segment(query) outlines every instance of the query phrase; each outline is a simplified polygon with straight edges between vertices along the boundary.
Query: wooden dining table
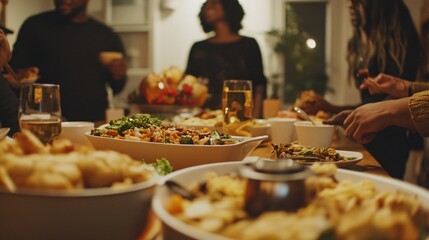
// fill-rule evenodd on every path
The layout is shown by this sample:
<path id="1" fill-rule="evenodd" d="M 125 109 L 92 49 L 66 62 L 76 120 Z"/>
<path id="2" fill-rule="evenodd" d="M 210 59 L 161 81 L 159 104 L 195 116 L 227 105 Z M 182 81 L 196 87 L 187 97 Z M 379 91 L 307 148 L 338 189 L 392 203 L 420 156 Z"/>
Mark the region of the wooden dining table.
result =
<path id="1" fill-rule="evenodd" d="M 360 162 L 355 165 L 348 168 L 348 169 L 387 177 L 391 177 L 387 173 L 372 155 L 365 149 L 363 145 L 357 143 L 347 138 L 341 136 L 334 140 L 333 141 L 331 146 L 338 150 L 342 150 L 359 152 L 363 154 L 363 158 Z M 272 148 L 271 142 L 264 142 L 251 153 L 250 156 L 256 156 L 266 158 L 270 158 L 271 154 Z"/>

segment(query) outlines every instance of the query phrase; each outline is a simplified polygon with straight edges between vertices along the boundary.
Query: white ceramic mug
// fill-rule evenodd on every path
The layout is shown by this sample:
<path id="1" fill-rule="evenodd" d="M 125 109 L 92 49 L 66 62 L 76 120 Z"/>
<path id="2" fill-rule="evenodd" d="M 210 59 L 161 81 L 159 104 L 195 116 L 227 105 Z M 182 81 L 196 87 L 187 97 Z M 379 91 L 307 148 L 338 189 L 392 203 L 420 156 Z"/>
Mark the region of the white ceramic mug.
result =
<path id="1" fill-rule="evenodd" d="M 271 126 L 271 140 L 273 144 L 279 144 L 281 143 L 286 144 L 291 142 L 296 139 L 294 139 L 294 122 L 298 119 L 292 118 L 270 118 L 269 122 Z"/>
<path id="2" fill-rule="evenodd" d="M 92 122 L 75 121 L 71 121 L 69 122 L 62 122 L 61 125 L 61 132 L 58 138 L 59 139 L 67 139 L 71 141 L 71 142 L 75 144 L 86 145 L 90 145 L 90 143 L 86 136 L 85 137 L 85 132 L 87 132 L 94 128 L 94 123 Z"/>

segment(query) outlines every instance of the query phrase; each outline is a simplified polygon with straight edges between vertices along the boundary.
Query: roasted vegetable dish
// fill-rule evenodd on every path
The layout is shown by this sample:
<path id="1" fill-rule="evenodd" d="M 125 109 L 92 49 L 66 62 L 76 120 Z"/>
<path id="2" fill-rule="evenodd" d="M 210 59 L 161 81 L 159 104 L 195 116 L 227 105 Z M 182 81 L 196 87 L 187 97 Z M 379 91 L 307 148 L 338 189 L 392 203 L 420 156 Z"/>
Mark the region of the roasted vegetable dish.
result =
<path id="1" fill-rule="evenodd" d="M 211 145 L 224 145 L 237 143 L 239 140 L 234 139 L 229 135 L 222 134 L 216 131 L 213 131 L 207 128 L 199 129 L 190 128 L 168 124 L 163 124 L 158 118 L 154 118 L 147 114 L 138 114 L 131 117 L 123 117 L 117 120 L 112 120 L 109 125 L 103 128 L 99 128 L 91 130 L 91 135 L 119 139 L 139 141 L 163 143 L 180 144 Z"/>

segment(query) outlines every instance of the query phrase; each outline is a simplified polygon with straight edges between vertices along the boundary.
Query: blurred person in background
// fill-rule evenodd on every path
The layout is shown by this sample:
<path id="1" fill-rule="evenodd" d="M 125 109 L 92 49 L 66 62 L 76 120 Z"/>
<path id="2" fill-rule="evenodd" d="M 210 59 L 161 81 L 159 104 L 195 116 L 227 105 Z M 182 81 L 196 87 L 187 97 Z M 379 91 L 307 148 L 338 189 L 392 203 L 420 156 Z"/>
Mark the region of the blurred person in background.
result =
<path id="1" fill-rule="evenodd" d="M 124 59 L 114 59 L 107 65 L 103 65 L 100 61 L 99 54 L 104 51 L 110 51 L 121 52 L 124 56 L 124 49 L 119 36 L 112 29 L 90 17 L 87 13 L 88 0 L 54 0 L 55 10 L 42 13 L 28 18 L 21 27 L 13 51 L 13 56 L 11 62 L 12 67 L 17 70 L 17 75 L 23 77 L 39 72 L 40 77 L 37 81 L 41 83 L 60 84 L 60 91 L 63 117 L 70 121 L 105 121 L 105 111 L 108 107 L 106 83 L 112 88 L 114 94 L 119 93 L 123 88 L 126 82 L 126 74 L 127 64 Z"/>
<path id="2" fill-rule="evenodd" d="M 3 76 L 3 74 L 0 74 L 0 128 L 10 128 L 8 135 L 11 136 L 15 133 L 19 131 L 18 112 L 19 101 L 6 80 Z M 0 69 L 3 69 L 8 63 L 11 57 L 11 52 L 9 43 L 5 35 L 13 32 L 0 24 Z M 6 0 L 0 0 L 0 13 L 1 11 L 2 7 L 9 2 Z"/>
<path id="3" fill-rule="evenodd" d="M 220 109 L 221 105 L 223 81 L 235 79 L 238 80 L 252 80 L 253 86 L 254 118 L 262 118 L 262 102 L 266 95 L 266 78 L 263 72 L 263 66 L 260 48 L 256 40 L 252 38 L 240 35 L 239 31 L 242 27 L 241 22 L 245 14 L 243 9 L 238 0 L 207 0 L 202 6 L 199 15 L 198 14 L 204 33 L 213 33 L 208 39 L 194 43 L 190 51 L 186 72 L 188 74 L 208 79 L 208 84 L 210 95 L 204 106 L 213 109 Z"/>
<path id="4" fill-rule="evenodd" d="M 422 67 L 422 49 L 418 34 L 408 9 L 402 0 L 349 0 L 349 6 L 354 33 L 348 44 L 347 60 L 349 64 L 349 75 L 354 77 L 356 87 L 360 88 L 363 80 L 369 76 L 376 76 L 381 73 L 389 74 L 410 81 L 414 81 Z M 403 178 L 406 164 L 411 146 L 421 149 L 423 144 L 422 137 L 408 138 L 408 133 L 406 129 L 395 126 L 390 126 L 377 133 L 371 142 L 364 145 L 367 149 L 391 176 L 397 178 Z M 320 110 L 332 113 L 338 113 L 344 110 L 356 108 L 358 106 L 342 106 L 331 104 L 320 95 L 316 95 L 311 103 L 302 108 L 312 114 Z M 382 101 L 388 98 L 388 94 L 371 94 L 368 89 L 362 88 L 360 90 L 361 104 L 365 104 Z"/>

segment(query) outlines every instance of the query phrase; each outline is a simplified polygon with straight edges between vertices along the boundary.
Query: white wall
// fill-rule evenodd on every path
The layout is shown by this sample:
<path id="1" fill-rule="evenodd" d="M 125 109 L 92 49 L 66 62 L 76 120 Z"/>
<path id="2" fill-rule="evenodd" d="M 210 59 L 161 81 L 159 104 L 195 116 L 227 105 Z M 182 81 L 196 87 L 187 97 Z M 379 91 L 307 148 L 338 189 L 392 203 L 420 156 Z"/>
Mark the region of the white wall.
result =
<path id="1" fill-rule="evenodd" d="M 44 11 L 50 9 L 54 8 L 53 0 L 10 0 L 6 8 L 6 24 L 8 28 L 14 30 L 14 34 L 10 34 L 8 37 L 9 42 L 13 45 L 15 41 L 18 34 L 19 29 L 22 24 L 27 17 Z"/>

